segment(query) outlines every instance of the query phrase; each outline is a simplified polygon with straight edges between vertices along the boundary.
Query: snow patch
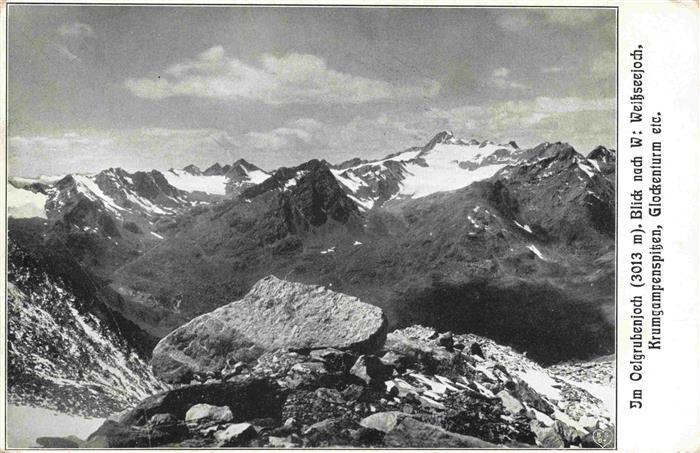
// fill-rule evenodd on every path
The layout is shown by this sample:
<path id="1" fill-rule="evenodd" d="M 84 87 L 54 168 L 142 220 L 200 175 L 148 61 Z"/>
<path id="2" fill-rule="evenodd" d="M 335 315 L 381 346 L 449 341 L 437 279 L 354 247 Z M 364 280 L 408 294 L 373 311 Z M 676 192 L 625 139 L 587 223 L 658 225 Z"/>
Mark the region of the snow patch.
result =
<path id="1" fill-rule="evenodd" d="M 518 372 L 518 376 L 537 392 L 552 400 L 557 401 L 561 400 L 561 393 L 559 389 L 555 388 L 556 383 L 545 371 L 531 368 L 526 369 L 526 370 Z"/>
<path id="2" fill-rule="evenodd" d="M 168 170 L 164 175 L 169 184 L 181 190 L 189 192 L 197 191 L 215 195 L 226 195 L 226 186 L 228 179 L 224 176 L 199 176 L 193 175 L 182 170 Z"/>
<path id="3" fill-rule="evenodd" d="M 107 209 L 113 212 L 116 216 L 121 217 L 120 211 L 125 211 L 125 209 L 121 207 L 110 197 L 105 194 L 90 176 L 80 175 L 74 175 L 74 178 L 78 192 L 82 193 L 90 199 L 94 201 L 101 201 Z"/>
<path id="4" fill-rule="evenodd" d="M 544 257 L 542 253 L 537 249 L 537 247 L 531 244 L 526 247 L 538 256 L 538 257 L 544 261 L 547 261 Z"/>
<path id="5" fill-rule="evenodd" d="M 401 194 L 415 198 L 425 197 L 434 193 L 455 190 L 465 187 L 475 182 L 490 178 L 507 165 L 503 164 L 482 166 L 473 170 L 462 169 L 458 165 L 445 161 L 429 162 L 429 166 L 425 167 L 415 164 L 408 164 L 406 168 L 408 174 L 401 184 Z"/>
<path id="6" fill-rule="evenodd" d="M 582 164 L 580 161 L 578 164 L 578 168 L 582 170 L 589 178 L 593 178 L 594 174 L 594 173 L 590 167 L 590 164 Z"/>
<path id="7" fill-rule="evenodd" d="M 518 222 L 514 220 L 514 223 L 520 228 L 531 234 L 532 234 L 532 231 L 528 225 L 522 225 Z"/>

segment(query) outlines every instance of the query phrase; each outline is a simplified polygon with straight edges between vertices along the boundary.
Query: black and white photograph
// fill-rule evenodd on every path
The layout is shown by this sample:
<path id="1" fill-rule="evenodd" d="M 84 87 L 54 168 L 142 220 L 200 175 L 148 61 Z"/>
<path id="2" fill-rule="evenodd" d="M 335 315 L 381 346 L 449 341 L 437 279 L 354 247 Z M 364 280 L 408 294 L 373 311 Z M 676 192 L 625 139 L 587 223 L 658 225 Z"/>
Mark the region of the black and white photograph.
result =
<path id="1" fill-rule="evenodd" d="M 370 6 L 9 4 L 6 8 L 6 168 L 5 445 L 7 449 L 204 448 L 461 448 L 617 448 L 616 304 L 617 279 L 618 9 L 614 7 L 437 6 L 409 7 Z"/>

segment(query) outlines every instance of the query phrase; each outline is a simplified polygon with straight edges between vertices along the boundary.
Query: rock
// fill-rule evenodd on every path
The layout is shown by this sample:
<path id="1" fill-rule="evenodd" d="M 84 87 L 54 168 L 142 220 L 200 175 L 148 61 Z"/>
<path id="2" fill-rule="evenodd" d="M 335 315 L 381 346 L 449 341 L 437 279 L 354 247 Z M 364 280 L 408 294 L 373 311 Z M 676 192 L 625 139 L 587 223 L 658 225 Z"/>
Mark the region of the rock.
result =
<path id="1" fill-rule="evenodd" d="M 586 437 L 588 433 L 584 431 L 577 430 L 577 429 L 565 423 L 560 420 L 556 420 L 552 427 L 559 435 L 563 440 L 567 446 L 572 445 L 577 445 L 582 443 L 582 439 Z"/>
<path id="2" fill-rule="evenodd" d="M 304 428 L 303 435 L 309 435 L 321 433 L 326 433 L 330 431 L 334 426 L 337 422 L 337 419 L 326 419 L 313 424 L 305 429 Z"/>
<path id="3" fill-rule="evenodd" d="M 386 433 L 392 431 L 400 421 L 407 417 L 406 413 L 395 411 L 391 411 L 389 412 L 382 412 L 370 415 L 359 422 L 361 426 Z"/>
<path id="4" fill-rule="evenodd" d="M 385 382 L 385 386 L 387 395 L 390 397 L 395 397 L 399 395 L 400 391 L 398 385 L 393 381 L 390 380 Z"/>
<path id="5" fill-rule="evenodd" d="M 191 439 L 187 439 L 179 443 L 177 447 L 184 449 L 192 449 L 213 448 L 217 446 L 212 444 L 212 439 L 196 438 Z"/>
<path id="6" fill-rule="evenodd" d="M 512 381 L 507 383 L 511 385 L 512 393 L 518 400 L 547 415 L 551 415 L 554 411 L 553 407 L 538 393 L 522 380 L 516 383 Z"/>
<path id="7" fill-rule="evenodd" d="M 35 440 L 40 446 L 46 448 L 61 449 L 80 448 L 81 443 L 79 443 L 74 440 L 68 438 L 62 437 L 40 437 Z"/>
<path id="8" fill-rule="evenodd" d="M 446 332 L 444 333 L 439 335 L 437 341 L 439 345 L 444 347 L 448 349 L 452 348 L 454 344 L 454 341 L 452 332 Z"/>
<path id="9" fill-rule="evenodd" d="M 370 352 L 381 348 L 386 338 L 387 320 L 380 308 L 361 302 L 357 298 L 334 292 L 318 286 L 289 282 L 269 276 L 259 280 L 245 297 L 194 319 L 170 333 L 158 343 L 153 352 L 152 365 L 155 374 L 166 382 L 175 383 L 188 382 L 194 374 L 211 372 L 220 373 L 228 364 L 237 362 L 252 363 L 265 351 L 285 348 L 294 350 L 329 348 Z"/>
<path id="10" fill-rule="evenodd" d="M 384 386 L 384 381 L 391 377 L 393 369 L 391 367 L 384 364 L 377 357 L 369 355 L 362 355 L 358 359 L 349 372 L 363 381 L 368 385 L 373 386 Z"/>
<path id="11" fill-rule="evenodd" d="M 565 448 L 565 443 L 553 427 L 540 427 L 537 421 L 533 420 L 530 424 L 531 431 L 535 434 L 536 440 L 539 446 L 550 449 Z"/>
<path id="12" fill-rule="evenodd" d="M 410 360 L 405 355 L 392 351 L 388 351 L 382 356 L 380 360 L 386 365 L 392 367 L 401 373 L 407 369 L 410 364 Z"/>
<path id="13" fill-rule="evenodd" d="M 455 352 L 439 345 L 434 341 L 430 341 L 413 338 L 409 328 L 395 331 L 388 334 L 385 349 L 391 351 L 405 355 L 411 365 L 411 367 L 430 374 L 439 374 L 449 376 L 463 375 L 466 371 L 466 358 L 463 354 Z"/>
<path id="14" fill-rule="evenodd" d="M 372 436 L 366 436 L 360 440 L 357 435 L 357 430 L 362 428 L 350 418 L 346 417 L 334 418 L 325 419 L 310 426 L 303 431 L 305 447 L 322 447 L 345 446 L 357 446 L 372 442 Z"/>
<path id="15" fill-rule="evenodd" d="M 318 350 L 314 350 L 310 352 L 310 357 L 317 360 L 321 361 L 325 364 L 325 368 L 330 372 L 347 372 L 354 363 L 356 359 L 353 355 L 347 352 L 331 348 L 325 348 Z"/>
<path id="16" fill-rule="evenodd" d="M 163 431 L 159 429 L 152 428 L 146 429 L 136 427 L 126 426 L 120 423 L 109 420 L 106 420 L 100 428 L 89 436 L 81 447 L 94 449 L 97 448 L 150 448 L 159 446 L 179 440 L 185 431 Z"/>
<path id="17" fill-rule="evenodd" d="M 474 355 L 478 356 L 482 358 L 485 358 L 484 354 L 481 347 L 479 343 L 475 342 L 473 342 L 470 347 L 470 351 L 472 355 Z"/>
<path id="18" fill-rule="evenodd" d="M 230 425 L 224 430 L 215 433 L 214 437 L 226 447 L 233 446 L 238 446 L 253 439 L 257 436 L 257 432 L 253 425 L 249 423 L 239 423 Z"/>
<path id="19" fill-rule="evenodd" d="M 239 361 L 229 366 L 228 364 L 223 368 L 221 372 L 221 376 L 225 379 L 239 374 L 245 369 L 245 364 Z"/>
<path id="20" fill-rule="evenodd" d="M 233 421 L 233 415 L 230 409 L 225 406 L 215 406 L 207 404 L 196 404 L 187 411 L 185 415 L 185 420 L 187 424 L 222 423 Z"/>
<path id="21" fill-rule="evenodd" d="M 345 400 L 351 401 L 355 401 L 360 400 L 365 392 L 365 388 L 363 386 L 356 384 L 350 384 L 341 392 Z"/>
<path id="22" fill-rule="evenodd" d="M 384 442 L 387 447 L 394 448 L 493 448 L 498 446 L 475 437 L 457 434 L 449 432 L 439 427 L 418 421 L 410 417 L 406 417 L 393 429 L 385 435 Z"/>
<path id="23" fill-rule="evenodd" d="M 281 437 L 269 436 L 268 442 L 271 447 L 284 448 L 293 448 L 298 447 L 302 445 L 302 441 L 299 437 L 294 435 L 292 435 L 285 437 Z"/>
<path id="24" fill-rule="evenodd" d="M 262 379 L 250 379 L 244 382 L 228 382 L 216 384 L 187 386 L 164 392 L 145 399 L 134 408 L 122 415 L 120 422 L 127 426 L 145 424 L 152 414 L 170 413 L 180 420 L 184 420 L 186 412 L 195 404 L 206 404 L 218 406 L 227 406 L 232 412 L 234 422 L 266 417 L 279 418 L 283 402 L 283 396 L 278 386 Z"/>
<path id="25" fill-rule="evenodd" d="M 316 397 L 324 401 L 329 402 L 335 404 L 345 404 L 345 400 L 339 390 L 334 389 L 324 388 L 318 388 L 315 392 Z"/>
<path id="26" fill-rule="evenodd" d="M 362 446 L 377 446 L 382 445 L 384 434 L 380 431 L 365 427 L 361 427 L 352 433 L 352 437 L 354 441 Z"/>
<path id="27" fill-rule="evenodd" d="M 313 362 L 302 362 L 296 364 L 292 366 L 291 371 L 298 373 L 305 374 L 322 374 L 327 373 L 327 369 L 323 363 Z"/>
<path id="28" fill-rule="evenodd" d="M 598 428 L 598 419 L 595 417 L 591 416 L 586 416 L 580 417 L 579 422 L 587 431 L 591 432 Z"/>
<path id="29" fill-rule="evenodd" d="M 153 426 L 157 426 L 177 424 L 179 422 L 175 416 L 169 413 L 160 413 L 152 416 L 148 421 L 148 425 Z"/>
<path id="30" fill-rule="evenodd" d="M 526 409 L 521 402 L 515 398 L 506 390 L 501 390 L 496 396 L 500 399 L 504 406 L 512 415 L 516 415 L 520 413 Z"/>

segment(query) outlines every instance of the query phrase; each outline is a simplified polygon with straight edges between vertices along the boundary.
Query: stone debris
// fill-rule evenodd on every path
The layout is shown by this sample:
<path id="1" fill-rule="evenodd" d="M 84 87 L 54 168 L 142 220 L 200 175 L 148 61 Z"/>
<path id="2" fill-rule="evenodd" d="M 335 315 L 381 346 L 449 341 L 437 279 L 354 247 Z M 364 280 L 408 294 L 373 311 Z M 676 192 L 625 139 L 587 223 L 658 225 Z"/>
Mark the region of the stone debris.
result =
<path id="1" fill-rule="evenodd" d="M 339 334 L 333 342 L 329 333 L 312 348 L 288 347 L 287 339 L 275 349 L 264 350 L 248 361 L 226 359 L 230 372 L 225 381 L 185 385 L 148 398 L 116 419 L 108 421 L 85 441 L 75 438 L 42 438 L 42 446 L 114 447 L 212 448 L 221 447 L 294 448 L 367 447 L 390 448 L 597 447 L 593 434 L 614 429 L 609 409 L 591 385 L 610 381 L 604 376 L 586 381 L 588 375 L 607 368 L 603 365 L 585 368 L 585 372 L 576 372 L 574 363 L 558 366 L 562 376 L 533 362 L 517 352 L 478 336 L 441 333 L 417 325 L 389 333 L 385 342 L 367 343 L 359 350 L 346 346 L 363 342 L 357 335 Z M 209 331 L 229 324 L 207 321 L 193 330 L 187 328 L 189 342 L 198 343 L 199 337 L 212 338 Z M 260 297 L 249 302 L 261 308 L 265 303 Z M 381 322 L 363 333 L 365 339 L 378 327 Z M 270 316 L 279 316 L 278 308 L 270 307 Z M 296 300 L 288 292 L 280 301 Z M 313 293 L 328 295 L 328 291 L 316 288 Z M 293 287 L 307 295 L 308 287 Z M 455 348 L 455 344 L 472 345 L 468 348 Z M 217 353 L 226 357 L 226 349 Z"/>

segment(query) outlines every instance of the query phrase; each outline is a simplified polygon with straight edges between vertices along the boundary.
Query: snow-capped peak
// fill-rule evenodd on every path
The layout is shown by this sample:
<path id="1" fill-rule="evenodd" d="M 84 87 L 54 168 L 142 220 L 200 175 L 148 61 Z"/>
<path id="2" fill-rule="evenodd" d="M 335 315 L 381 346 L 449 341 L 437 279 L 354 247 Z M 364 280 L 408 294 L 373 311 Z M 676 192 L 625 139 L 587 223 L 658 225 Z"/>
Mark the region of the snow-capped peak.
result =
<path id="1" fill-rule="evenodd" d="M 367 209 L 395 198 L 418 198 L 437 192 L 459 189 L 477 181 L 491 177 L 504 166 L 515 163 L 520 157 L 521 152 L 514 141 L 502 146 L 491 141 L 480 142 L 474 139 L 468 140 L 455 137 L 451 131 L 445 130 L 435 135 L 425 146 L 410 148 L 402 152 L 389 155 L 383 159 L 374 161 L 350 160 L 351 165 L 342 165 L 334 169 L 333 173 L 349 194 L 363 207 Z"/>
<path id="2" fill-rule="evenodd" d="M 231 164 L 222 165 L 218 162 L 201 171 L 197 166 L 190 165 L 182 169 L 171 169 L 165 173 L 165 177 L 172 186 L 187 192 L 200 192 L 206 194 L 221 196 L 229 194 L 235 194 L 252 185 L 259 184 L 271 176 L 271 175 L 243 159 L 242 158 Z"/>

